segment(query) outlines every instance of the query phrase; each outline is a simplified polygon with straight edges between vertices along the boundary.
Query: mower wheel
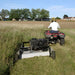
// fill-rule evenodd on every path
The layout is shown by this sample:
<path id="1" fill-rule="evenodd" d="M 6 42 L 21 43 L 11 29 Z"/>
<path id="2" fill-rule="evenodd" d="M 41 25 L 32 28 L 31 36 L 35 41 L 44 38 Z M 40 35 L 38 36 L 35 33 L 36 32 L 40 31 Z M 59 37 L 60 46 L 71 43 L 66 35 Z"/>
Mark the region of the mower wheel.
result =
<path id="1" fill-rule="evenodd" d="M 56 54 L 55 51 L 52 51 L 51 55 L 52 59 L 55 59 L 56 58 Z"/>
<path id="2" fill-rule="evenodd" d="M 51 48 L 49 46 L 49 55 L 51 58 Z"/>

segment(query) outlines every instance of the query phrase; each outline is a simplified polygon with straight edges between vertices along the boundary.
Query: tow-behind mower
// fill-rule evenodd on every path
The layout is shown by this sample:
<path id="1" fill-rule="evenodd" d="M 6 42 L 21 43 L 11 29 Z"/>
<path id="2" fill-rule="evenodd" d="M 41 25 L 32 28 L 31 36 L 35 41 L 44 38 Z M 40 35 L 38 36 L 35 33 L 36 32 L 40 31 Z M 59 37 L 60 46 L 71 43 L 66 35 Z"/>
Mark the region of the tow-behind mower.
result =
<path id="1" fill-rule="evenodd" d="M 41 50 L 42 52 L 45 51 L 43 52 L 48 51 L 49 51 L 49 56 L 53 58 L 54 60 L 56 56 L 56 55 L 54 50 L 50 49 L 52 48 L 50 47 L 47 39 L 40 39 L 32 38 L 31 40 L 27 42 L 23 42 L 19 51 L 19 52 L 21 56 L 24 51 L 26 51 L 24 52 L 29 51 L 30 53 Z M 26 46 L 27 43 L 29 46 Z"/>

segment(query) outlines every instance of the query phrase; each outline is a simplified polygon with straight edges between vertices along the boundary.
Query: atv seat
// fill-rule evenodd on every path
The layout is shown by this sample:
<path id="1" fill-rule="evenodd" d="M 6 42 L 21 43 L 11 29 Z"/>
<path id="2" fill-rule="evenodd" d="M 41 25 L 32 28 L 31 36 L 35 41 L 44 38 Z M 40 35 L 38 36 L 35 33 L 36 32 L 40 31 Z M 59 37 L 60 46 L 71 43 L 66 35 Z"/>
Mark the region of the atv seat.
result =
<path id="1" fill-rule="evenodd" d="M 50 33 L 58 33 L 59 31 L 50 30 Z"/>

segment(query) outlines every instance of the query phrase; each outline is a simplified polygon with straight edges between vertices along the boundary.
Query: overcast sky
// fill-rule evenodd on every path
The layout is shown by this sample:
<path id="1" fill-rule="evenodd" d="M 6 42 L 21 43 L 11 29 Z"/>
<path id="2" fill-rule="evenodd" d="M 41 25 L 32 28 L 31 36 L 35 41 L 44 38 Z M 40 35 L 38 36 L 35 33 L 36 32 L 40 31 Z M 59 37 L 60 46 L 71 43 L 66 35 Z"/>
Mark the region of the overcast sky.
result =
<path id="1" fill-rule="evenodd" d="M 75 0 L 1 0 L 0 3 L 0 10 L 5 9 L 11 10 L 9 9 L 15 9 L 20 8 L 18 9 L 24 8 L 33 9 L 31 8 L 37 9 L 38 8 L 43 9 L 43 8 L 49 11 L 50 11 L 50 17 L 57 17 L 57 16 L 62 18 L 64 14 L 66 14 L 70 17 L 73 16 L 71 17 L 75 17 Z"/>

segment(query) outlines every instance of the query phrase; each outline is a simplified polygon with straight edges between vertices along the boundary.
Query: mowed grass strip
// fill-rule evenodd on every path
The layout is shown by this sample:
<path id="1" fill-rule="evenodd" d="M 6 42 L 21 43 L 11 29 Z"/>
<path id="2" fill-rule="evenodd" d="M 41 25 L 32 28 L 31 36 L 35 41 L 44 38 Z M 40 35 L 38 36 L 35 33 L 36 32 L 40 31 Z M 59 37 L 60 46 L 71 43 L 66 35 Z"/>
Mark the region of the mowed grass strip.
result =
<path id="1" fill-rule="evenodd" d="M 75 36 L 73 32 L 72 34 L 72 30 L 74 32 L 75 31 L 73 28 L 71 31 L 68 29 L 64 29 L 60 31 L 63 31 L 66 35 L 65 41 L 66 39 L 65 44 L 66 45 L 61 46 L 58 44 L 50 46 L 56 51 L 56 59 L 54 60 L 51 58 L 47 56 L 48 57 L 36 57 L 27 59 L 23 59 L 18 61 L 13 68 L 11 72 L 11 75 L 75 75 L 75 59 L 74 61 L 75 57 L 75 49 L 74 51 L 75 47 L 74 44 L 75 46 Z"/>

